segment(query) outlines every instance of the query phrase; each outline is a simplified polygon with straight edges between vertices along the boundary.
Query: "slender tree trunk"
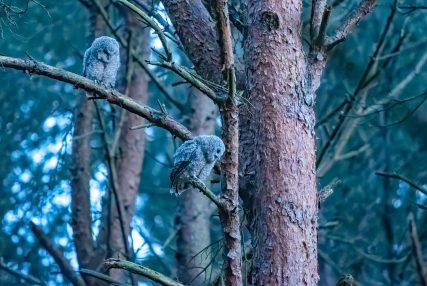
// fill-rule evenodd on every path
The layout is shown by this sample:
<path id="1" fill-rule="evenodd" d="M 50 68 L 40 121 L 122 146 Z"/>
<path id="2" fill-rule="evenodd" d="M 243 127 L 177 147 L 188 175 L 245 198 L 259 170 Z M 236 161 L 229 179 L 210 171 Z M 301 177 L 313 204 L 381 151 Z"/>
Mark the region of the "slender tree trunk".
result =
<path id="1" fill-rule="evenodd" d="M 110 257 L 117 258 L 122 258 L 132 260 L 128 241 L 124 241 L 124 238 L 128 239 L 130 232 L 130 226 L 134 212 L 139 188 L 144 155 L 145 137 L 144 129 L 131 130 L 131 127 L 141 124 L 141 117 L 124 111 L 122 115 L 121 123 L 119 123 L 120 133 L 116 152 L 117 160 L 115 165 L 117 176 L 117 196 L 119 199 L 119 204 L 123 210 L 122 218 L 123 228 L 122 228 L 116 203 L 111 203 L 110 228 L 109 245 L 111 249 Z M 128 11 L 125 16 L 126 25 L 132 34 L 132 46 L 142 59 L 148 58 L 150 50 L 149 39 L 149 28 L 144 28 L 140 23 L 132 12 Z M 127 84 L 128 95 L 138 102 L 146 104 L 148 96 L 148 79 L 144 72 L 139 66 L 135 65 L 130 62 L 131 75 L 130 80 Z M 112 269 L 109 274 L 115 279 L 119 281 L 123 280 L 126 271 L 119 269 Z M 113 196 L 111 200 L 116 200 Z"/>
<path id="2" fill-rule="evenodd" d="M 72 182 L 73 198 L 72 203 L 73 213 L 74 239 L 80 268 L 97 269 L 107 256 L 131 259 L 129 251 L 128 238 L 140 181 L 140 177 L 144 152 L 144 129 L 130 131 L 130 127 L 140 124 L 141 120 L 139 116 L 124 112 L 118 126 L 119 134 L 117 142 L 110 142 L 109 148 L 116 152 L 109 158 L 111 167 L 110 179 L 114 180 L 112 185 L 117 195 L 110 194 L 110 202 L 103 207 L 104 224 L 100 232 L 95 250 L 92 235 L 89 192 L 90 166 L 90 149 L 89 142 L 94 109 L 93 103 L 82 97 L 76 120 L 73 149 L 73 157 L 72 162 L 78 166 L 72 168 L 73 176 Z M 139 53 L 142 58 L 148 57 L 149 51 L 149 29 L 144 29 L 130 12 L 125 15 L 126 25 L 132 32 L 133 49 Z M 148 86 L 148 81 L 143 71 L 131 63 L 132 69 L 126 88 L 128 95 L 137 101 L 143 103 L 147 102 Z M 90 7 L 90 19 L 91 31 L 88 41 L 89 46 L 94 38 L 106 34 L 106 25 L 104 20 L 98 15 L 99 11 L 94 7 Z M 124 280 L 125 272 L 121 270 L 111 270 L 111 276 L 120 281 Z M 90 285 L 102 285 L 100 281 L 85 277 L 86 282 Z M 117 206 L 120 206 L 122 210 L 120 218 Z M 116 195 L 120 203 L 116 204 Z"/>
<path id="3" fill-rule="evenodd" d="M 92 102 L 88 102 L 85 97 L 80 97 L 75 118 L 70 171 L 71 175 L 71 180 L 72 200 L 71 204 L 72 216 L 73 238 L 80 267 L 88 267 L 90 263 L 90 259 L 93 254 L 94 247 L 92 239 L 92 228 L 91 221 L 89 183 L 91 172 L 91 155 L 90 140 L 91 136 L 94 107 Z"/>
<path id="4" fill-rule="evenodd" d="M 254 253 L 251 285 L 317 285 L 317 213 L 315 163 L 315 138 L 313 129 L 315 117 L 310 99 L 311 94 L 307 94 L 306 83 L 306 64 L 301 39 L 301 0 L 271 1 L 248 0 L 248 33 L 245 45 L 246 71 L 246 88 L 250 105 L 243 109 L 241 120 L 241 162 L 246 182 L 245 191 L 251 194 L 249 221 Z"/>
<path id="5" fill-rule="evenodd" d="M 86 99 L 83 95 L 79 100 L 75 118 L 70 171 L 71 175 L 71 195 L 72 201 L 71 203 L 72 217 L 73 239 L 80 268 L 88 268 L 92 269 L 94 267 L 93 260 L 95 253 L 95 245 L 92 236 L 92 220 L 90 208 L 90 198 L 89 181 L 91 177 L 91 159 L 92 151 L 90 145 L 90 141 L 92 133 L 92 123 L 94 115 L 94 103 Z M 87 40 L 87 46 L 89 47 L 96 36 L 104 33 L 106 26 L 102 24 L 94 9 L 89 9 L 89 26 Z M 89 285 L 95 281 L 91 278 L 85 277 L 85 281 Z"/>
<path id="6" fill-rule="evenodd" d="M 178 228 L 177 239 L 177 264 L 179 281 L 187 285 L 201 286 L 206 284 L 209 278 L 210 271 L 208 266 L 211 261 L 210 249 L 208 247 L 202 254 L 200 251 L 210 245 L 211 241 L 210 232 L 210 217 L 213 211 L 210 201 L 196 190 L 191 190 L 183 193 L 179 200 L 179 205 L 176 220 L 176 227 Z M 208 134 L 214 134 L 215 130 L 216 108 L 213 102 L 207 97 L 195 88 L 192 88 L 191 116 L 190 129 L 195 135 Z"/>

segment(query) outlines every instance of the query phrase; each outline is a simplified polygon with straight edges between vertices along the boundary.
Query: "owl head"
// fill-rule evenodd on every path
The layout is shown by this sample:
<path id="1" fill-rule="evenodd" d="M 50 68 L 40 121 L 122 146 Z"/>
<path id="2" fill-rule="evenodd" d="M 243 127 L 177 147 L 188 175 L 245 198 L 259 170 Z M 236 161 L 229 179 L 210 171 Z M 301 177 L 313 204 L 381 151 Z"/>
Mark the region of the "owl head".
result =
<path id="1" fill-rule="evenodd" d="M 200 140 L 200 144 L 203 153 L 207 162 L 208 163 L 212 163 L 219 160 L 222 156 L 225 151 L 225 147 L 223 141 L 218 137 L 214 135 L 203 135 L 196 138 Z"/>
<path id="2" fill-rule="evenodd" d="M 113 38 L 106 36 L 102 36 L 96 39 L 95 39 L 92 45 L 92 46 L 97 53 L 96 55 L 97 59 L 105 63 L 106 63 L 110 62 L 112 58 L 118 55 L 120 47 L 119 46 L 118 42 Z"/>

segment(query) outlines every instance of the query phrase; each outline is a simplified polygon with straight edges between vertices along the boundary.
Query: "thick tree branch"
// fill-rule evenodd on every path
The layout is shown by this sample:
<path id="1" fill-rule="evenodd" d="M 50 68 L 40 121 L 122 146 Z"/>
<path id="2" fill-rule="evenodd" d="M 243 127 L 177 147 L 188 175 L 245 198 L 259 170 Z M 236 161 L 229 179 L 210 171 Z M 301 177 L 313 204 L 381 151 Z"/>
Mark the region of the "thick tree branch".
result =
<path id="1" fill-rule="evenodd" d="M 332 47 L 344 40 L 365 17 L 372 12 L 378 0 L 363 0 L 358 7 L 344 22 L 326 42 L 327 46 Z"/>
<path id="2" fill-rule="evenodd" d="M 10 57 L 0 56 L 0 67 L 12 68 L 30 73 L 41 75 L 64 82 L 72 84 L 76 87 L 97 95 L 96 99 L 104 99 L 113 104 L 123 108 L 146 119 L 154 124 L 167 130 L 172 134 L 184 140 L 191 139 L 193 136 L 189 130 L 184 126 L 170 117 L 170 116 L 162 112 L 136 102 L 130 98 L 114 90 L 109 90 L 84 77 L 71 72 L 67 71 L 33 60 L 26 60 Z"/>
<path id="3" fill-rule="evenodd" d="M 74 271 L 74 270 L 64 256 L 63 251 L 53 245 L 48 236 L 42 229 L 32 222 L 30 222 L 30 226 L 31 230 L 38 240 L 42 247 L 46 249 L 46 250 L 52 257 L 60 268 L 62 274 L 75 286 L 87 286 L 83 280 L 78 273 Z"/>
<path id="4" fill-rule="evenodd" d="M 104 261 L 104 266 L 108 268 L 108 269 L 113 268 L 118 268 L 127 270 L 131 272 L 145 277 L 153 281 L 165 286 L 184 286 L 184 285 L 174 280 L 169 278 L 158 272 L 140 265 L 136 264 L 132 262 L 118 259 L 111 258 Z"/>

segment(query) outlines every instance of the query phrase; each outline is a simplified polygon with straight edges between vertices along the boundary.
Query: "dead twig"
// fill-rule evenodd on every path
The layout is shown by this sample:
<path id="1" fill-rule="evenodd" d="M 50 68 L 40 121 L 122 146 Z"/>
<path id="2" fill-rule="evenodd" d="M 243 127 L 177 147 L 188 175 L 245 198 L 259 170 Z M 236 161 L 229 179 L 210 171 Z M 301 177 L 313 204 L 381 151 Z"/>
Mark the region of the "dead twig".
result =
<path id="1" fill-rule="evenodd" d="M 108 269 L 115 268 L 124 269 L 131 272 L 145 277 L 153 281 L 165 286 L 184 286 L 184 285 L 174 280 L 169 278 L 158 272 L 143 266 L 134 263 L 129 261 L 111 258 L 104 261 L 104 266 Z"/>
<path id="2" fill-rule="evenodd" d="M 38 240 L 41 246 L 46 249 L 46 251 L 50 254 L 57 264 L 60 269 L 62 274 L 75 286 L 86 286 L 86 285 L 81 276 L 73 269 L 68 261 L 64 256 L 63 251 L 55 246 L 53 244 L 46 233 L 44 233 L 42 229 L 32 222 L 30 222 L 30 226 L 31 230 Z"/>

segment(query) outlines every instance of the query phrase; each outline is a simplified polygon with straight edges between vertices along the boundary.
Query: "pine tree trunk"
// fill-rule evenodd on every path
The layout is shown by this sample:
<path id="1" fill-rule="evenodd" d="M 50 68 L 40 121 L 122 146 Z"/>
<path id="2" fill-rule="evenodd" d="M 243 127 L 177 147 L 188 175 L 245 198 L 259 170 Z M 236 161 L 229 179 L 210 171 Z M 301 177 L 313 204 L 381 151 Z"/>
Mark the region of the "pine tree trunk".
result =
<path id="1" fill-rule="evenodd" d="M 245 44 L 246 93 L 247 99 L 241 102 L 240 111 L 240 178 L 241 196 L 245 203 L 245 207 L 253 242 L 253 251 L 254 255 L 251 285 L 317 285 L 318 278 L 317 267 L 317 209 L 316 194 L 314 114 L 314 93 L 318 86 L 325 61 L 318 61 L 310 55 L 307 65 L 301 40 L 301 18 L 302 0 L 271 1 L 248 0 L 248 23 Z M 163 2 L 182 42 L 198 73 L 209 80 L 217 82 L 221 69 L 218 43 L 219 39 L 208 13 L 199 0 L 183 1 L 164 0 Z"/>
<path id="2" fill-rule="evenodd" d="M 246 202 L 250 210 L 249 217 L 254 253 L 251 285 L 317 285 L 317 211 L 316 194 L 314 117 L 312 97 L 305 89 L 306 75 L 306 66 L 301 39 L 301 0 L 271 1 L 249 0 L 248 5 L 248 33 L 245 45 L 246 73 L 246 88 L 250 105 L 242 109 L 241 126 L 241 160 L 246 192 L 250 194 L 251 200 Z"/>

